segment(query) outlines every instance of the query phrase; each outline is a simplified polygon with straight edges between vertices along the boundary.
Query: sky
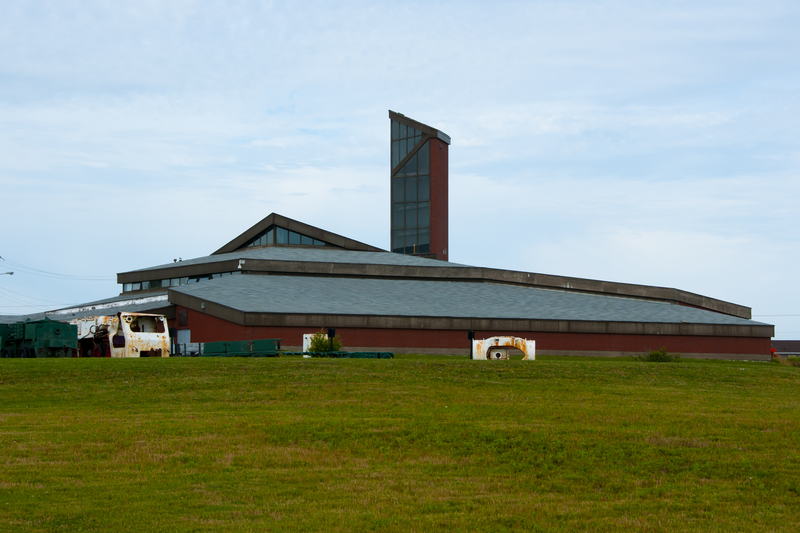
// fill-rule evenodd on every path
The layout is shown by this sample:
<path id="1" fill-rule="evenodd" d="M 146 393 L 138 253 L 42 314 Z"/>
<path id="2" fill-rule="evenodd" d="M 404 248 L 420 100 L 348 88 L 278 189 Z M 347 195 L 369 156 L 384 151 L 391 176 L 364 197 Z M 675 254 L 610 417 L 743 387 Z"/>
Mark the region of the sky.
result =
<path id="1" fill-rule="evenodd" d="M 416 2 L 70 1 L 4 0 L 0 5 L 0 287 L 0 314 L 25 314 L 113 296 L 121 291 L 114 274 L 208 254 L 273 212 L 383 248 L 389 248 L 389 108 L 451 135 L 449 189 L 450 261 L 473 265 L 677 288 L 751 307 L 754 319 L 776 325 L 776 339 L 800 339 L 800 223 L 800 3 L 788 1 L 690 1 Z"/>

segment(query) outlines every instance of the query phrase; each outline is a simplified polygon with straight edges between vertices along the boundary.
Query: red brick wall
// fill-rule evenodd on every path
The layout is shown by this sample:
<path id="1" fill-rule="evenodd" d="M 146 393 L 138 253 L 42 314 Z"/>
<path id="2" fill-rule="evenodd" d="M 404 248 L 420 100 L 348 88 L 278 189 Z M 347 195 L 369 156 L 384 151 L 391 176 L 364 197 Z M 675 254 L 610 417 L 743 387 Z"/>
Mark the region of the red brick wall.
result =
<path id="1" fill-rule="evenodd" d="M 476 331 L 475 336 L 479 339 L 502 335 L 516 336 L 535 340 L 537 352 L 545 353 L 551 351 L 624 352 L 646 352 L 664 347 L 670 352 L 713 354 L 770 354 L 770 338 L 681 336 L 524 332 L 502 331 Z M 469 349 L 470 345 L 466 331 L 454 330 L 415 330 L 352 328 L 336 328 L 346 347 L 377 348 L 417 348 L 424 353 L 425 349 Z M 282 346 L 302 346 L 302 335 L 323 329 L 324 324 L 317 328 L 301 327 L 268 327 L 242 326 L 189 309 L 189 327 L 179 329 L 191 329 L 191 342 L 204 342 L 282 338 Z M 179 306 L 178 311 L 185 309 Z"/>
<path id="2" fill-rule="evenodd" d="M 449 255 L 448 230 L 448 145 L 439 139 L 431 139 L 430 143 L 431 151 L 430 163 L 431 203 L 431 253 L 436 254 L 437 259 L 448 260 Z"/>

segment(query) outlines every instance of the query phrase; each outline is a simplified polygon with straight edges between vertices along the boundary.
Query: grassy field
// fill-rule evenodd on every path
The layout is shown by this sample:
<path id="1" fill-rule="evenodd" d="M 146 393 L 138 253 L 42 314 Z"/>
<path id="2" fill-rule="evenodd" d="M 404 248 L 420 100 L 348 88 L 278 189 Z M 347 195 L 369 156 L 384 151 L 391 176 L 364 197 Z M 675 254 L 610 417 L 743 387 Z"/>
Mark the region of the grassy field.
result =
<path id="1" fill-rule="evenodd" d="M 391 360 L 308 360 L 286 357 L 278 359 L 0 360 L 0 531 L 374 531 L 799 531 L 800 525 L 800 368 L 768 363 L 692 361 L 660 364 L 621 359 L 541 358 L 534 362 L 471 362 L 461 357 L 406 356 Z"/>

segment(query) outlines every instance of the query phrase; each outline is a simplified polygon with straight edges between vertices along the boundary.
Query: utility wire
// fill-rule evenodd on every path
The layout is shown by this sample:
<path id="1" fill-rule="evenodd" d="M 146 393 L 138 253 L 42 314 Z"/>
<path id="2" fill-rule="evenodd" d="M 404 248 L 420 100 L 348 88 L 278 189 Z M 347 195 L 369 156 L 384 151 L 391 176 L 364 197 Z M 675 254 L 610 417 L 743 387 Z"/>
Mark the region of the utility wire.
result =
<path id="1" fill-rule="evenodd" d="M 67 305 L 71 305 L 67 303 L 52 301 L 44 299 L 33 297 L 28 296 L 14 291 L 0 287 L 0 291 L 8 292 L 26 298 L 43 302 L 46 302 L 50 304 Z"/>
<path id="2" fill-rule="evenodd" d="M 116 278 L 108 277 L 86 276 L 80 276 L 56 273 L 42 270 L 31 267 L 0 257 L 0 259 L 6 263 L 13 266 L 18 271 L 33 275 L 58 279 L 82 281 L 106 281 L 113 280 Z"/>
<path id="3" fill-rule="evenodd" d="M 45 304 L 29 304 L 25 305 L 18 305 L 4 306 L 0 306 L 0 308 L 10 308 L 31 307 L 50 307 L 49 305 Z"/>

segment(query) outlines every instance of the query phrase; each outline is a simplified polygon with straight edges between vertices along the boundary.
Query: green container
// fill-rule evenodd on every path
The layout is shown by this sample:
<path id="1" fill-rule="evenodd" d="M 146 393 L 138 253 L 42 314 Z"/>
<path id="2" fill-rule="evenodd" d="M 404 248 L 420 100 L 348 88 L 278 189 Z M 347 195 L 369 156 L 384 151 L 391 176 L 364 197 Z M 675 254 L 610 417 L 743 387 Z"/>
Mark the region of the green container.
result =
<path id="1" fill-rule="evenodd" d="M 251 341 L 222 341 L 205 343 L 203 348 L 202 355 L 212 357 L 273 357 L 278 356 L 281 339 L 262 339 Z"/>
<path id="2" fill-rule="evenodd" d="M 78 348 L 77 326 L 63 322 L 53 321 L 47 318 L 39 321 L 31 321 L 19 322 L 7 327 L 2 341 L 4 354 L 11 357 L 58 357 L 71 356 Z"/>
<path id="3" fill-rule="evenodd" d="M 252 341 L 228 341 L 227 352 L 229 354 L 236 354 L 236 355 L 252 353 Z"/>
<path id="4" fill-rule="evenodd" d="M 262 340 L 253 341 L 253 352 L 276 352 L 280 351 L 281 347 L 281 339 L 260 339 Z"/>
<path id="5" fill-rule="evenodd" d="M 8 337 L 9 331 L 9 326 L 5 324 L 0 324 L 0 353 L 1 353 L 4 346 L 4 342 L 7 337 Z"/>
<path id="6" fill-rule="evenodd" d="M 207 356 L 221 356 L 227 353 L 227 342 L 221 341 L 219 342 L 215 342 L 205 343 L 203 347 L 202 355 Z"/>

